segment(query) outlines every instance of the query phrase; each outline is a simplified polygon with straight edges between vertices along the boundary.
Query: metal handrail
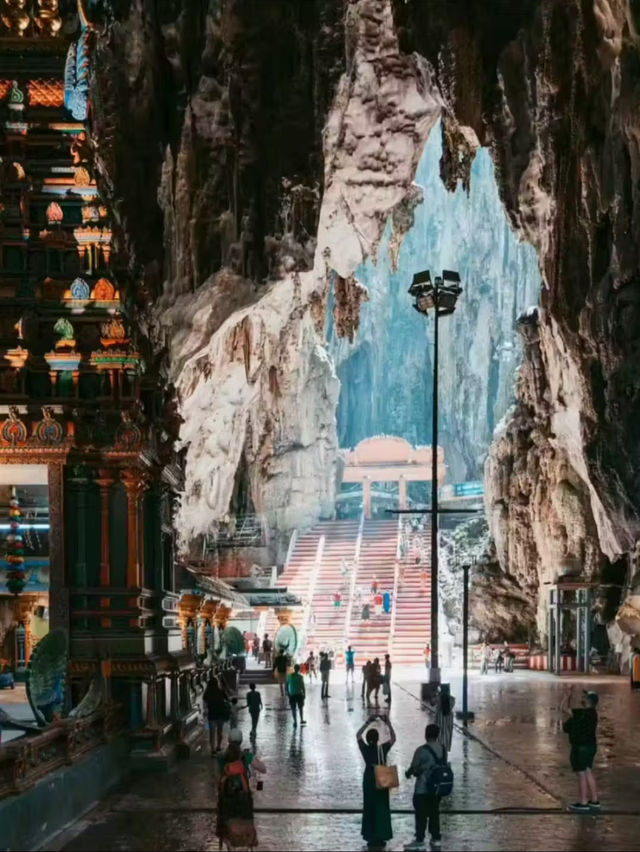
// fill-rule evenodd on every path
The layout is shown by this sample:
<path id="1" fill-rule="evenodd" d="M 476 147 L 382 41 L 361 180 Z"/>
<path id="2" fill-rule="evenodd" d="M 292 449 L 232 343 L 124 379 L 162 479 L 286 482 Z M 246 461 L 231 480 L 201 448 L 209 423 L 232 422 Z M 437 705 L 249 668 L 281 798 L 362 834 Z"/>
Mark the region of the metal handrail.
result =
<path id="1" fill-rule="evenodd" d="M 325 545 L 325 536 L 321 535 L 318 542 L 315 559 L 314 566 L 310 580 L 307 603 L 306 603 L 300 628 L 300 635 L 299 648 L 304 647 L 308 626 L 309 618 L 318 578 Z"/>
<path id="2" fill-rule="evenodd" d="M 396 548 L 396 555 L 394 569 L 394 580 L 391 605 L 391 618 L 388 647 L 388 652 L 391 657 L 392 652 L 396 621 L 399 577 L 399 568 L 400 546 L 402 531 L 402 516 L 398 515 L 398 524 Z"/>
<path id="3" fill-rule="evenodd" d="M 364 510 L 361 515 L 356 543 L 354 556 L 355 562 L 351 575 L 347 613 L 345 622 L 344 639 L 344 644 L 348 645 L 353 617 L 353 605 L 360 555 L 362 541 L 364 522 Z"/>

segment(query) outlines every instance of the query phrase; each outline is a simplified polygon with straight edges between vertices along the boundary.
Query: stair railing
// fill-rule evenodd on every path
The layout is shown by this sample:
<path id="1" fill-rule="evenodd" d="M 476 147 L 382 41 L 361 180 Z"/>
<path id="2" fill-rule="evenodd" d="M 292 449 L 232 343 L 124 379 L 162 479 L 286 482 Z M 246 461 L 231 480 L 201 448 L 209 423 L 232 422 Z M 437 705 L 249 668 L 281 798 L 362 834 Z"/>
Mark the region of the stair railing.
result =
<path id="1" fill-rule="evenodd" d="M 297 542 L 298 536 L 298 531 L 296 527 L 293 532 L 290 538 L 286 557 L 283 572 L 287 569 L 291 560 L 294 549 Z"/>
<path id="2" fill-rule="evenodd" d="M 364 511 L 361 516 L 354 553 L 354 562 L 351 574 L 348 599 L 347 613 L 344 630 L 343 644 L 347 646 L 351 629 L 356 582 L 358 571 L 360 552 L 362 540 L 364 521 Z"/>
<path id="3" fill-rule="evenodd" d="M 321 535 L 318 542 L 314 564 L 307 593 L 308 599 L 304 609 L 302 622 L 300 629 L 300 636 L 299 647 L 302 648 L 305 644 L 309 620 L 315 595 L 315 591 L 322 561 L 325 543 L 325 536 Z"/>
<path id="4" fill-rule="evenodd" d="M 388 652 L 390 656 L 392 655 L 393 643 L 395 633 L 399 580 L 399 566 L 401 549 L 402 527 L 402 515 L 398 514 L 398 520 L 396 550 L 394 569 L 394 579 L 391 606 L 391 618 L 388 647 Z"/>

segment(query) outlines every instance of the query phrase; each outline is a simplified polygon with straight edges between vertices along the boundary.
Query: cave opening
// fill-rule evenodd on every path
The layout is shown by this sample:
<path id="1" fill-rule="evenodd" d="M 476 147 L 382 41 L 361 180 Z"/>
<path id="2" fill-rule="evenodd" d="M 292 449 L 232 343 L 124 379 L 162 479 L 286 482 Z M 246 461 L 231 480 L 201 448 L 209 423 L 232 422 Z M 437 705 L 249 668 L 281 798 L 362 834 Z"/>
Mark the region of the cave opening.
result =
<path id="1" fill-rule="evenodd" d="M 522 342 L 516 328 L 518 317 L 539 302 L 540 276 L 535 248 L 519 239 L 507 219 L 498 191 L 493 161 L 487 148 L 479 148 L 472 164 L 469 192 L 460 185 L 450 193 L 441 180 L 442 128 L 439 122 L 429 134 L 413 183 L 423 200 L 413 210 L 413 221 L 400 243 L 389 219 L 376 255 L 367 259 L 355 272 L 355 279 L 367 288 L 369 298 L 361 306 L 360 327 L 353 342 L 337 337 L 331 297 L 328 304 L 327 343 L 340 383 L 337 425 L 339 447 L 345 450 L 374 435 L 397 436 L 414 446 L 431 445 L 433 345 L 433 324 L 412 309 L 407 289 L 415 272 L 430 268 L 432 276 L 450 268 L 459 272 L 464 290 L 454 314 L 440 322 L 439 369 L 439 443 L 444 451 L 446 473 L 444 484 L 457 487 L 482 480 L 484 460 L 495 428 L 514 401 L 514 377 L 522 356 Z M 427 500 L 427 485 L 408 484 L 415 500 Z"/>

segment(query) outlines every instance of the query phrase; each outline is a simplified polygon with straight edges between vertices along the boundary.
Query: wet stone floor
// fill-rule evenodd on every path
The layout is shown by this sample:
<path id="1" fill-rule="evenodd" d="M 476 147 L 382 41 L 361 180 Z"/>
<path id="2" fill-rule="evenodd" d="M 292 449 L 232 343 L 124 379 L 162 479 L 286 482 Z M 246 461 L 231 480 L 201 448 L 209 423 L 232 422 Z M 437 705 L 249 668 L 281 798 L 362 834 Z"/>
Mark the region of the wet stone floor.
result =
<path id="1" fill-rule="evenodd" d="M 450 758 L 456 777 L 454 793 L 443 805 L 443 850 L 620 850 L 638 848 L 640 832 L 640 693 L 631 693 L 623 678 L 591 678 L 582 685 L 599 691 L 600 741 L 594 769 L 601 789 L 602 813 L 597 816 L 568 814 L 564 808 L 576 797 L 559 707 L 564 682 L 543 674 L 521 673 L 470 677 L 469 705 L 477 714 L 466 733 L 457 723 Z M 257 751 L 268 767 L 263 790 L 254 796 L 260 850 L 358 850 L 366 847 L 360 834 L 362 762 L 354 734 L 366 717 L 357 682 L 354 690 L 345 688 L 342 673 L 334 673 L 330 700 L 321 702 L 319 684 L 308 688 L 306 711 L 308 726 L 294 730 L 288 709 L 275 686 L 261 687 L 265 707 L 258 730 Z M 215 832 L 215 764 L 203 739 L 191 759 L 177 764 L 168 774 L 135 776 L 49 848 L 59 850 L 204 850 L 219 848 Z M 411 803 L 413 784 L 402 776 L 431 716 L 419 702 L 420 673 L 413 671 L 395 681 L 390 714 L 398 739 L 389 761 L 398 764 L 402 787 L 391 793 L 394 837 L 387 849 L 398 850 L 414 836 Z M 241 725 L 248 745 L 249 719 L 241 713 Z M 453 696 L 460 696 L 460 678 L 451 677 Z"/>

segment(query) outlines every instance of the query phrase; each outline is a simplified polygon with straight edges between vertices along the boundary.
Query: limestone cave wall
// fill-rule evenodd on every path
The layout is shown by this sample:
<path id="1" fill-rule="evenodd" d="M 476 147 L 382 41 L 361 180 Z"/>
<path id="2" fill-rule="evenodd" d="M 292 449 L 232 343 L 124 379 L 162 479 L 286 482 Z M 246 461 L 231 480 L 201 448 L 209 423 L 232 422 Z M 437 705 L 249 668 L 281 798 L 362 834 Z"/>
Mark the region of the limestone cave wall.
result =
<path id="1" fill-rule="evenodd" d="M 524 324 L 525 354 L 515 407 L 501 425 L 486 469 L 487 510 L 502 570 L 532 586 L 566 565 L 599 575 L 630 550 L 638 535 L 640 437 L 638 228 L 639 8 L 632 0 L 286 0 L 195 0 L 191 3 L 114 0 L 96 37 L 92 81 L 92 126 L 104 188 L 115 210 L 118 259 L 136 283 L 138 317 L 179 396 L 188 481 L 179 527 L 186 542 L 226 511 L 242 459 L 252 503 L 284 525 L 316 517 L 331 500 L 335 481 L 335 373 L 323 350 L 323 321 L 329 281 L 337 281 L 337 328 L 348 337 L 356 333 L 362 292 L 353 273 L 377 249 L 389 216 L 399 241 L 406 231 L 416 169 L 431 127 L 443 117 L 445 145 L 440 172 L 447 187 L 467 182 L 476 143 L 491 149 L 501 197 L 510 220 L 538 252 L 543 282 L 540 306 Z"/>
<path id="2" fill-rule="evenodd" d="M 502 569 L 527 581 L 533 573 L 540 583 L 567 569 L 604 579 L 638 537 L 640 439 L 634 426 L 640 407 L 638 235 L 638 108 L 640 99 L 638 37 L 640 14 L 637 4 L 620 0 L 535 0 L 519 3 L 454 2 L 434 5 L 398 0 L 393 4 L 402 47 L 419 51 L 438 67 L 439 88 L 458 123 L 473 128 L 482 143 L 491 146 L 499 177 L 501 194 L 508 214 L 538 251 L 544 284 L 540 309 L 523 324 L 527 353 L 519 378 L 517 405 L 499 429 L 486 468 L 487 510 Z M 451 164 L 443 163 L 445 180 Z"/>

